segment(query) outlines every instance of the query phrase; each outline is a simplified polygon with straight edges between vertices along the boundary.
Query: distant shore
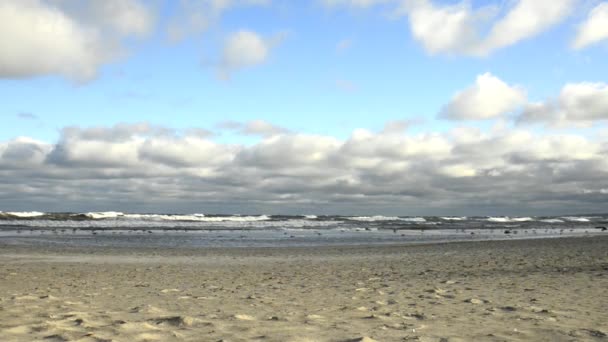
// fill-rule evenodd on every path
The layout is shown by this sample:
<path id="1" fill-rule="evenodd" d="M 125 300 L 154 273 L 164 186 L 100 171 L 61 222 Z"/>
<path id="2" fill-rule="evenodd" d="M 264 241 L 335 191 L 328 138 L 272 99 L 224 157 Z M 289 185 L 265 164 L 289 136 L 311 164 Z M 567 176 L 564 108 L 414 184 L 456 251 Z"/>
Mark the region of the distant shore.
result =
<path id="1" fill-rule="evenodd" d="M 608 333 L 608 236 L 591 237 L 440 243 L 416 245 L 262 248 L 138 248 L 30 247 L 0 244 L 0 341 L 169 341 L 174 340 L 197 341 L 348 341 L 352 340 L 403 341 L 519 341 L 605 341 Z"/>

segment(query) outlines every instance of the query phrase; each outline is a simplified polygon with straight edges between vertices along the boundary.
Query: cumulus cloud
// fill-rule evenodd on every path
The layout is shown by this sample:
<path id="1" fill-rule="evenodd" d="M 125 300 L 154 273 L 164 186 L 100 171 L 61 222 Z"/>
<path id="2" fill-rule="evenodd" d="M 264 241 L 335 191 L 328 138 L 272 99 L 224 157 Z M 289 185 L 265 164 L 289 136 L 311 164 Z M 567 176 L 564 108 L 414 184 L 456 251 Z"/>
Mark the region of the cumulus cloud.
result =
<path id="1" fill-rule="evenodd" d="M 586 20 L 579 26 L 577 35 L 572 44 L 573 48 L 578 49 L 582 49 L 589 46 L 608 39 L 608 2 L 602 2 L 591 10 Z"/>
<path id="2" fill-rule="evenodd" d="M 433 54 L 447 52 L 465 52 L 473 49 L 479 40 L 476 26 L 479 21 L 484 18 L 483 11 L 476 12 L 472 12 L 469 4 L 464 2 L 450 5 L 435 5 L 429 0 L 418 0 L 414 1 L 407 1 L 401 11 L 407 14 L 409 18 L 410 27 L 413 37 L 417 40 L 421 42 L 426 50 Z"/>
<path id="3" fill-rule="evenodd" d="M 521 87 L 508 84 L 489 73 L 478 75 L 474 84 L 469 87 L 457 92 L 438 114 L 440 118 L 455 120 L 466 120 L 513 119 L 520 124 L 541 123 L 547 126 L 562 127 L 575 125 L 580 127 L 589 126 L 596 122 L 608 120 L 608 84 L 601 82 L 592 82 L 570 83 L 564 85 L 556 97 L 537 102 L 532 102 L 527 99 L 526 93 Z"/>
<path id="4" fill-rule="evenodd" d="M 286 33 L 280 33 L 271 37 L 264 37 L 255 32 L 247 30 L 240 30 L 229 35 L 226 39 L 223 46 L 222 53 L 218 67 L 218 73 L 221 78 L 228 79 L 232 73 L 237 70 L 251 67 L 265 63 L 270 56 L 272 49 L 279 45 L 286 37 Z"/>
<path id="5" fill-rule="evenodd" d="M 48 143 L 22 137 L 0 143 L 0 204 L 4 209 L 22 202 L 41 210 L 51 207 L 57 210 L 93 210 L 100 207 L 124 210 L 186 211 L 195 208 L 200 211 L 285 213 L 307 211 L 330 213 L 356 212 L 438 214 L 458 212 L 464 214 L 587 211 L 600 210 L 608 204 L 608 196 L 589 189 L 608 189 L 608 141 L 605 137 L 593 139 L 585 135 L 540 133 L 519 128 L 491 131 L 463 128 L 441 133 L 433 132 L 410 134 L 391 129 L 379 132 L 356 129 L 346 140 L 329 136 L 290 132 L 265 137 L 253 145 L 219 143 L 210 138 L 146 124 L 124 124 L 112 127 L 66 128 L 57 143 Z"/>
<path id="6" fill-rule="evenodd" d="M 550 125 L 557 126 L 571 124 L 588 125 L 596 121 L 604 120 L 608 120 L 608 85 L 604 83 L 596 83 L 585 82 L 566 84 L 561 90 L 559 95 L 554 99 L 549 99 L 543 102 L 529 103 L 519 117 L 519 122 L 541 122 Z"/>
<path id="7" fill-rule="evenodd" d="M 219 20 L 223 13 L 235 7 L 252 6 L 262 6 L 270 4 L 271 0 L 180 0 L 175 15 L 171 17 L 167 29 L 167 34 L 170 41 L 177 42 L 189 36 L 199 34 L 205 31 L 212 25 Z"/>
<path id="8" fill-rule="evenodd" d="M 124 55 L 125 49 L 121 43 L 124 38 L 145 35 L 152 30 L 154 19 L 153 11 L 138 0 L 86 1 L 82 2 L 30 0 L 7 0 L 0 2 L 0 31 L 7 39 L 0 40 L 0 77 L 9 78 L 22 78 L 43 75 L 61 75 L 77 81 L 86 81 L 95 77 L 100 66 Z"/>
<path id="9" fill-rule="evenodd" d="M 456 93 L 449 103 L 444 107 L 440 113 L 440 117 L 456 120 L 472 120 L 493 119 L 515 110 L 526 103 L 526 95 L 523 89 L 519 87 L 509 85 L 488 72 L 477 77 L 475 84 L 466 89 Z"/>

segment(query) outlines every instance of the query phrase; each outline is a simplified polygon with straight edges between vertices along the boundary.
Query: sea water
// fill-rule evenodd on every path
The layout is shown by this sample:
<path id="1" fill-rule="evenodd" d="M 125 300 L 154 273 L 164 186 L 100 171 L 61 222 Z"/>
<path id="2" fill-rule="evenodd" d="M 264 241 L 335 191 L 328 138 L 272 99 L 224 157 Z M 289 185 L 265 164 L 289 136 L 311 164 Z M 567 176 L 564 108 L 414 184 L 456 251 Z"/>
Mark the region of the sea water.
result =
<path id="1" fill-rule="evenodd" d="M 516 217 L 394 216 L 327 216 L 305 215 L 292 216 L 276 215 L 208 215 L 200 213 L 186 214 L 151 214 L 112 212 L 63 213 L 28 212 L 0 212 L 0 243 L 15 245 L 136 248 L 141 247 L 177 248 L 244 247 L 274 247 L 352 245 L 412 244 L 420 243 L 566 237 L 608 235 L 608 215 Z"/>

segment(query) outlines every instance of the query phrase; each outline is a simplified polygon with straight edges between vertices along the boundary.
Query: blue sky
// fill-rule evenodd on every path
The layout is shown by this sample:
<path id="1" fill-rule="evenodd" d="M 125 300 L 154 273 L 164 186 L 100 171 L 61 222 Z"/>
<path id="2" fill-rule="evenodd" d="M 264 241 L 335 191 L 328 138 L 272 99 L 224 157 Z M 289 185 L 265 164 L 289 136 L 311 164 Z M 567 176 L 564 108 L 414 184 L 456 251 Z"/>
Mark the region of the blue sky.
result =
<path id="1" fill-rule="evenodd" d="M 462 130 L 478 129 L 478 144 L 526 131 L 538 145 L 553 151 L 542 139 L 561 141 L 564 134 L 575 140 L 567 148 L 584 149 L 583 143 L 593 145 L 594 154 L 575 160 L 603 164 L 608 101 L 606 57 L 608 49 L 608 2 L 583 0 L 533 1 L 345 0 L 282 1 L 276 0 L 107 1 L 96 1 L 13 0 L 0 4 L 0 34 L 16 36 L 0 43 L 0 107 L 4 124 L 0 126 L 0 155 L 22 139 L 41 145 L 36 149 L 44 152 L 37 164 L 24 164 L 27 170 L 46 165 L 62 144 L 87 137 L 87 130 L 98 129 L 113 137 L 119 124 L 133 129 L 140 124 L 176 131 L 185 140 L 194 127 L 206 130 L 204 140 L 225 149 L 237 148 L 231 161 L 282 140 L 307 135 L 313 140 L 335 139 L 343 150 L 361 129 L 371 133 L 379 146 L 394 138 L 383 127 L 402 121 L 407 127 L 394 146 L 401 154 L 410 139 L 436 135 L 449 142 L 451 152 L 458 151 Z M 498 165 L 466 169 L 464 160 L 479 158 L 481 151 L 456 163 L 450 153 L 436 163 L 460 183 L 465 176 L 478 176 Z M 55 167 L 79 172 L 76 151 Z M 576 179 L 577 190 L 566 185 L 559 196 L 593 190 Z M 344 170 L 333 176 L 363 181 L 363 174 Z M 149 129 L 130 133 L 131 140 L 155 138 Z M 547 200 L 537 209 L 560 211 L 567 201 L 553 205 Z M 35 27 L 46 20 L 55 24 L 51 29 Z M 73 127 L 81 132 L 69 137 L 64 128 Z M 508 165 L 515 145 L 499 165 Z M 21 190 L 7 188 L 7 198 Z M 96 164 L 100 173 L 108 172 L 103 164 Z M 598 197 L 608 187 L 599 183 Z M 307 189 L 303 189 L 295 195 L 306 198 Z M 229 168 L 262 166 L 237 164 Z M 403 166 L 409 160 L 390 160 Z M 575 199 L 582 211 L 587 204 Z M 447 196 L 458 202 L 457 192 Z M 443 199 L 436 207 L 446 209 Z M 380 188 L 359 195 L 381 192 Z M 551 164 L 554 172 L 564 169 Z M 297 183 L 306 177 L 293 176 Z M 602 165 L 596 172 L 606 172 Z"/>
<path id="2" fill-rule="evenodd" d="M 607 49 L 605 44 L 578 51 L 570 47 L 577 25 L 584 17 L 583 8 L 574 10 L 574 14 L 555 27 L 514 45 L 482 58 L 456 55 L 431 55 L 409 34 L 406 18 L 389 19 L 390 5 L 361 9 L 328 8 L 315 1 L 239 7 L 229 10 L 206 31 L 176 43 L 168 42 L 164 25 L 175 11 L 176 3 L 157 4 L 158 25 L 143 39 L 131 39 L 125 43 L 128 56 L 101 66 L 97 78 L 81 83 L 53 75 L 44 75 L 23 79 L 7 79 L 0 81 L 0 92 L 4 95 L 0 110 L 4 113 L 6 125 L 0 127 L 0 138 L 5 139 L 26 135 L 47 141 L 56 140 L 62 127 L 74 125 L 83 126 L 110 125 L 120 122 L 147 122 L 176 127 L 203 127 L 211 129 L 219 122 L 226 120 L 245 121 L 262 119 L 293 130 L 327 134 L 345 137 L 355 128 L 381 129 L 384 122 L 391 120 L 424 120 L 426 126 L 444 130 L 448 123 L 434 117 L 454 93 L 470 84 L 479 73 L 490 72 L 508 83 L 524 86 L 530 97 L 539 101 L 557 94 L 562 85 L 568 82 L 590 81 L 599 82 L 608 78 L 608 70 L 604 62 Z M 243 29 L 252 30 L 264 36 L 287 31 L 286 39 L 273 50 L 267 61 L 260 65 L 235 72 L 229 80 L 218 79 L 211 63 L 218 59 L 223 39 L 232 32 Z M 38 120 L 22 119 L 18 113 L 33 113 Z"/>

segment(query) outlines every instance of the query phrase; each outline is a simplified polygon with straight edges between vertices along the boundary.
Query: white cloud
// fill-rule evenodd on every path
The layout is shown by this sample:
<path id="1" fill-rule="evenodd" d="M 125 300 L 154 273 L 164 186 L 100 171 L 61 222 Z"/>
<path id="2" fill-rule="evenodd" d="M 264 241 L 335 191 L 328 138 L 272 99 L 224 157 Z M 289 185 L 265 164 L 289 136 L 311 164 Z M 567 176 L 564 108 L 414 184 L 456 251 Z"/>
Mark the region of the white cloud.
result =
<path id="1" fill-rule="evenodd" d="M 430 54 L 458 54 L 474 56 L 486 56 L 497 50 L 537 35 L 560 23 L 571 13 L 574 6 L 579 0 L 517 0 L 487 4 L 474 8 L 470 0 L 463 0 L 456 2 L 440 2 L 436 0 L 322 0 L 323 4 L 329 7 L 339 6 L 364 9 L 383 4 L 394 6 L 393 17 L 407 16 L 412 36 L 423 45 Z M 604 28 L 595 27 L 593 32 L 598 32 Z"/>
<path id="2" fill-rule="evenodd" d="M 149 32 L 153 26 L 154 16 L 139 0 L 101 2 L 89 1 L 76 4 L 72 2 L 31 0 L 5 0 L 0 3 L 0 31 L 6 39 L 0 40 L 0 77 L 15 78 L 31 77 L 41 75 L 61 75 L 79 81 L 86 81 L 95 77 L 100 66 L 124 55 L 124 49 L 121 45 L 121 40 L 128 36 L 142 36 Z"/>
<path id="3" fill-rule="evenodd" d="M 463 2 L 452 5 L 437 6 L 429 0 L 417 0 L 413 1 L 406 1 L 403 11 L 409 15 L 410 28 L 415 39 L 421 42 L 427 51 L 433 54 L 448 52 L 466 52 L 473 48 L 474 45 L 478 43 L 478 33 L 476 29 L 476 23 L 482 16 L 472 12 L 469 4 Z"/>
<path id="4" fill-rule="evenodd" d="M 202 167 L 217 166 L 231 161 L 233 155 L 231 146 L 222 146 L 204 138 L 192 136 L 177 137 L 167 137 L 151 139 L 147 139 L 140 147 L 138 153 L 140 159 L 171 166 L 194 167 Z"/>
<path id="5" fill-rule="evenodd" d="M 584 82 L 582 83 L 573 83 L 567 84 L 561 89 L 560 93 L 556 99 L 549 99 L 543 102 L 532 103 L 528 104 L 519 118 L 519 122 L 542 122 L 554 126 L 559 126 L 571 124 L 588 125 L 596 121 L 603 120 L 608 120 L 608 85 L 604 83 L 594 83 Z"/>
<path id="6" fill-rule="evenodd" d="M 462 1 L 455 4 L 436 4 L 430 0 L 406 0 L 396 13 L 408 15 L 411 30 L 415 39 L 421 42 L 427 51 L 432 54 L 446 53 L 451 54 L 462 54 L 476 56 L 485 56 L 498 49 L 506 47 L 539 34 L 562 21 L 571 11 L 577 0 L 519 0 L 499 19 L 491 23 L 491 19 L 496 17 L 501 8 L 496 5 L 491 5 L 473 9 L 469 1 Z M 491 28 L 486 36 L 482 35 L 483 30 L 490 23 Z"/>
<path id="7" fill-rule="evenodd" d="M 493 119 L 513 111 L 526 103 L 526 94 L 522 89 L 516 86 L 511 86 L 489 73 L 485 73 L 477 77 L 475 84 L 468 88 L 455 94 L 449 103 L 444 107 L 440 113 L 440 117 L 457 120 L 474 120 Z"/>
<path id="8" fill-rule="evenodd" d="M 219 66 L 220 77 L 225 78 L 229 78 L 231 73 L 236 70 L 255 66 L 266 62 L 270 55 L 272 49 L 282 42 L 286 35 L 283 33 L 267 38 L 261 36 L 255 32 L 246 30 L 242 30 L 234 33 L 227 37 L 224 43 L 222 54 Z"/>
<path id="9" fill-rule="evenodd" d="M 484 55 L 488 54 L 495 50 L 511 45 L 528 38 L 535 36 L 560 22 L 570 14 L 577 0 L 520 0 L 504 17 L 494 24 L 488 36 L 473 53 Z"/>
<path id="10" fill-rule="evenodd" d="M 592 9 L 587 18 L 579 27 L 577 35 L 572 44 L 573 48 L 578 49 L 582 49 L 586 47 L 608 39 L 608 2 L 602 2 Z"/>
<path id="11" fill-rule="evenodd" d="M 521 87 L 508 84 L 488 72 L 478 76 L 475 83 L 471 86 L 456 93 L 440 112 L 438 117 L 454 120 L 514 119 L 519 123 L 539 123 L 555 127 L 577 126 L 582 127 L 589 126 L 596 122 L 608 120 L 608 84 L 600 82 L 593 83 L 591 82 L 571 83 L 564 85 L 556 97 L 537 102 L 528 102 L 526 93 Z M 506 121 L 499 121 L 496 130 L 500 132 L 505 129 Z M 471 132 L 463 132 L 465 138 Z"/>

